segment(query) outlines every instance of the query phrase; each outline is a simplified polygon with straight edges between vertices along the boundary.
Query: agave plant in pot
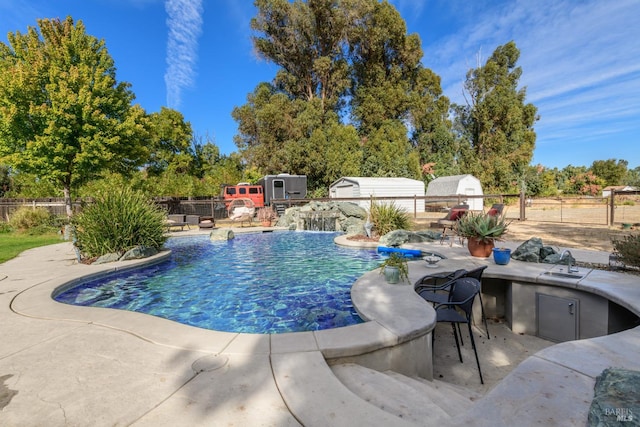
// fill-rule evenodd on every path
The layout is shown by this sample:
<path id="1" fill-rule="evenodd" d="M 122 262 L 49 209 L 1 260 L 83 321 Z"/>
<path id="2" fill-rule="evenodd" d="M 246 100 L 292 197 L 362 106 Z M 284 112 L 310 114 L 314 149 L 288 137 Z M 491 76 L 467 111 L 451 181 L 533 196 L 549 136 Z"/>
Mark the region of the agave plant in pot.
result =
<path id="1" fill-rule="evenodd" d="M 483 212 L 469 212 L 458 220 L 456 228 L 458 235 L 467 239 L 469 252 L 472 256 L 481 257 L 490 257 L 494 245 L 494 241 L 500 240 L 507 230 L 510 223 L 505 218 L 503 215 L 493 215 Z"/>

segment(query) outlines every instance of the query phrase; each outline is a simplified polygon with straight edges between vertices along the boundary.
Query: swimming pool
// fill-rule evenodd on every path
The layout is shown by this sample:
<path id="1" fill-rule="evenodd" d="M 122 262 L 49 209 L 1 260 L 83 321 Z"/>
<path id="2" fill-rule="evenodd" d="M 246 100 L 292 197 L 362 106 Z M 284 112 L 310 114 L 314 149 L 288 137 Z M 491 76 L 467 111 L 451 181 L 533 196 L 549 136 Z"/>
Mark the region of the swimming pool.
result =
<path id="1" fill-rule="evenodd" d="M 56 301 L 76 305 L 113 308 L 141 312 L 173 320 L 185 324 L 218 331 L 252 333 L 277 333 L 321 330 L 357 324 L 363 322 L 353 307 L 350 296 L 351 285 L 364 273 L 377 267 L 383 257 L 374 250 L 351 249 L 338 246 L 333 243 L 336 233 L 298 232 L 243 233 L 228 241 L 210 242 L 207 236 L 170 238 L 166 245 L 172 252 L 171 258 L 164 263 L 84 283 L 53 296 Z"/>

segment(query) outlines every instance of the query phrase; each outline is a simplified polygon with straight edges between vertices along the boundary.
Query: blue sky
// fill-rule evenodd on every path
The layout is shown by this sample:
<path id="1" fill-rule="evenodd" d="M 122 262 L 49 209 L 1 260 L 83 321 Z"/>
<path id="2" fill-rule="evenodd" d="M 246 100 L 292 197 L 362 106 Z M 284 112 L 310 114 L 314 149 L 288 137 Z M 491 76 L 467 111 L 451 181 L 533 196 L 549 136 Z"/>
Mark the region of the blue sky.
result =
<path id="1" fill-rule="evenodd" d="M 594 160 L 626 159 L 631 169 L 640 166 L 640 27 L 636 22 L 640 14 L 640 1 L 636 0 L 391 0 L 406 21 L 409 33 L 420 33 L 424 54 L 423 64 L 441 76 L 444 93 L 454 102 L 463 103 L 462 86 L 467 70 L 485 62 L 497 46 L 514 40 L 521 52 L 519 64 L 524 71 L 520 83 L 527 88 L 527 101 L 537 106 L 541 120 L 535 125 L 537 139 L 533 162 L 549 167 L 590 166 Z M 36 19 L 72 16 L 75 21 L 82 20 L 89 34 L 105 40 L 107 48 L 116 62 L 118 80 L 131 83 L 137 102 L 150 114 L 165 105 L 181 111 L 198 136 L 212 139 L 224 154 L 236 151 L 233 139 L 238 126 L 231 116 L 232 109 L 243 104 L 259 82 L 272 80 L 277 68 L 254 55 L 249 22 L 255 13 L 252 0 L 0 0 L 0 41 L 6 43 L 7 32 L 26 31 L 28 26 L 36 26 Z"/>

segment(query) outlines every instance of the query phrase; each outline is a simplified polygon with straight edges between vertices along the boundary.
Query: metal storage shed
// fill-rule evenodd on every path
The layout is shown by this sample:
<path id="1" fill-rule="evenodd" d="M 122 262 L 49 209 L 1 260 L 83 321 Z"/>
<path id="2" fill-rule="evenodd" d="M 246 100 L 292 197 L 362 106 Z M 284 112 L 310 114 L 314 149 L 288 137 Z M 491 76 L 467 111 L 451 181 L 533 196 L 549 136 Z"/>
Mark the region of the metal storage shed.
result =
<path id="1" fill-rule="evenodd" d="M 407 197 L 407 199 L 399 200 L 385 200 L 393 203 L 397 206 L 403 208 L 409 213 L 425 211 L 424 200 L 419 200 L 416 204 L 412 198 L 415 196 L 424 197 L 425 191 L 425 187 L 424 182 L 412 179 L 399 177 L 342 177 L 330 185 L 329 196 L 331 198 L 373 197 L 379 202 L 385 202 L 384 196 L 399 197 Z M 370 203 L 369 201 L 360 201 L 359 205 L 368 210 Z"/>
<path id="2" fill-rule="evenodd" d="M 426 192 L 426 196 L 430 197 L 435 196 L 479 195 L 483 195 L 481 184 L 477 178 L 470 174 L 460 175 L 441 177 L 437 178 L 429 183 Z M 483 210 L 483 198 L 469 198 L 465 203 L 469 205 L 469 209 L 479 211 Z"/>

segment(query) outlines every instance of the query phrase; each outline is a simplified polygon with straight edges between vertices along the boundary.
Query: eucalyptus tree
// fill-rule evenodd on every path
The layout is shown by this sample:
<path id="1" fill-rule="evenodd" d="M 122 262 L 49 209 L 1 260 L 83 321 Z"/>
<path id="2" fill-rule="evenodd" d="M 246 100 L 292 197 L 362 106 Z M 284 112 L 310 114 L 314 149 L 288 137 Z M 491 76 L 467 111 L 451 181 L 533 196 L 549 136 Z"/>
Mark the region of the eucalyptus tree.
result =
<path id="1" fill-rule="evenodd" d="M 34 173 L 40 179 L 53 181 L 63 192 L 66 202 L 67 214 L 71 216 L 71 193 L 82 184 L 95 177 L 105 170 L 128 172 L 140 165 L 148 154 L 143 141 L 147 134 L 147 118 L 142 108 L 132 104 L 134 97 L 127 82 L 117 82 L 115 65 L 103 41 L 87 34 L 82 21 L 75 23 L 70 16 L 63 21 L 56 19 L 42 19 L 37 21 L 39 28 L 29 27 L 26 33 L 8 33 L 9 44 L 0 43 L 0 161 L 10 165 L 20 172 Z"/>
<path id="2" fill-rule="evenodd" d="M 532 159 L 536 136 L 533 126 L 537 120 L 537 109 L 534 105 L 525 103 L 526 88 L 518 88 L 519 80 L 522 74 L 522 68 L 516 65 L 520 53 L 513 41 L 497 48 L 483 66 L 468 71 L 464 87 L 466 105 L 455 105 L 458 135 L 469 150 L 461 150 L 465 170 L 477 175 L 485 188 L 497 191 L 508 191 L 514 189 L 514 183 L 522 182 L 527 166 Z"/>
<path id="3" fill-rule="evenodd" d="M 419 176 L 420 152 L 432 153 L 419 147 L 436 142 L 446 144 L 448 100 L 430 99 L 441 97 L 440 81 L 421 65 L 422 52 L 418 35 L 407 35 L 406 25 L 397 11 L 387 1 L 369 0 L 256 0 L 258 14 L 252 21 L 252 28 L 257 32 L 253 42 L 259 55 L 277 65 L 279 69 L 272 83 L 261 83 L 247 99 L 247 104 L 235 109 L 232 115 L 240 126 L 235 142 L 249 163 L 268 173 L 284 171 L 311 174 L 310 183 L 326 185 L 339 171 L 353 173 L 358 171 L 374 176 Z M 330 168 L 327 163 L 337 153 L 344 153 L 348 158 L 341 164 L 335 160 Z"/>

